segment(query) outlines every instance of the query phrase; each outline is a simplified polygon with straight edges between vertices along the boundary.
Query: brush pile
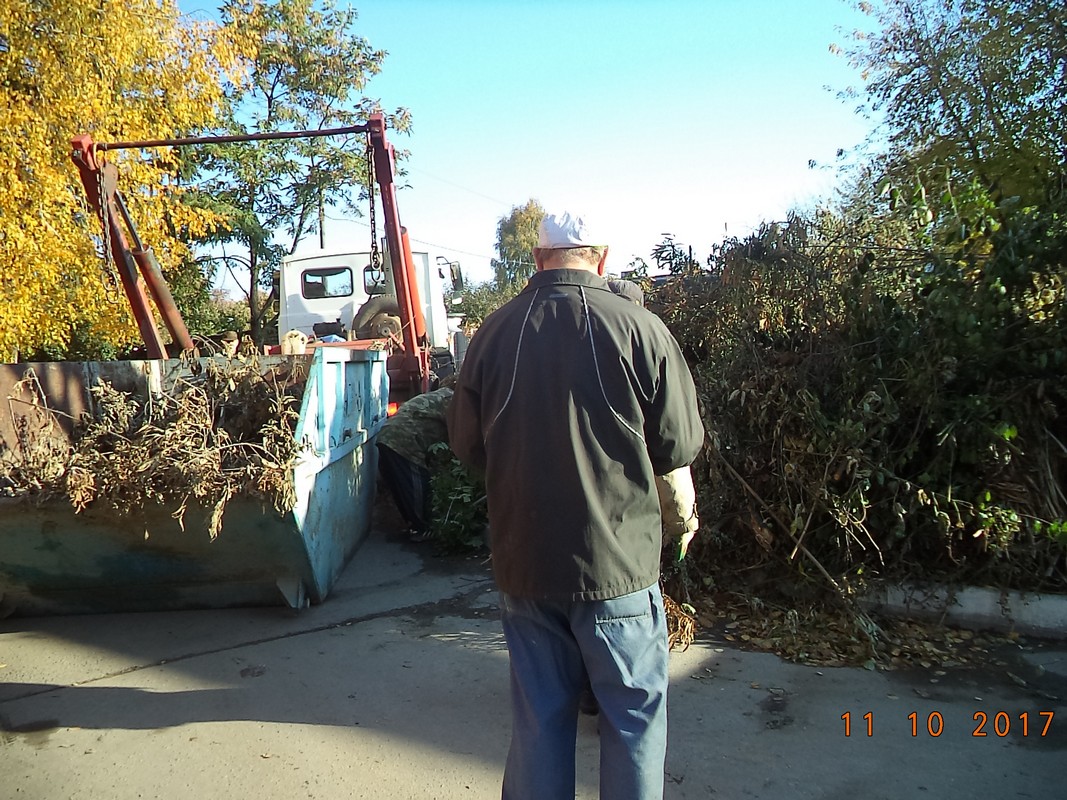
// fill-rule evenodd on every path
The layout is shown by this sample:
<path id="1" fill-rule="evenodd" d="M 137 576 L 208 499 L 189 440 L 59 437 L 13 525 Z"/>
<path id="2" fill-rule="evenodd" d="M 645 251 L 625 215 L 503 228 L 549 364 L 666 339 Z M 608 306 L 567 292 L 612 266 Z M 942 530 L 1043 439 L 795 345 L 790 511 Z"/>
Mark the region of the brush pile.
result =
<path id="1" fill-rule="evenodd" d="M 43 502 L 65 497 L 78 513 L 91 507 L 106 507 L 124 513 L 153 504 L 173 509 L 172 515 L 181 523 L 190 504 L 211 509 L 209 531 L 212 538 L 218 535 L 227 501 L 239 495 L 262 499 L 284 514 L 296 504 L 291 471 L 302 449 L 294 434 L 305 377 L 299 364 L 262 369 L 256 358 L 192 362 L 190 368 L 159 391 L 142 398 L 102 382 L 90 388 L 92 412 L 75 421 L 69 438 L 19 432 L 19 447 L 7 450 L 0 459 L 0 479 L 6 495 L 30 495 Z M 31 372 L 15 389 L 35 399 L 39 416 L 59 428 L 61 413 L 48 408 L 43 391 Z"/>

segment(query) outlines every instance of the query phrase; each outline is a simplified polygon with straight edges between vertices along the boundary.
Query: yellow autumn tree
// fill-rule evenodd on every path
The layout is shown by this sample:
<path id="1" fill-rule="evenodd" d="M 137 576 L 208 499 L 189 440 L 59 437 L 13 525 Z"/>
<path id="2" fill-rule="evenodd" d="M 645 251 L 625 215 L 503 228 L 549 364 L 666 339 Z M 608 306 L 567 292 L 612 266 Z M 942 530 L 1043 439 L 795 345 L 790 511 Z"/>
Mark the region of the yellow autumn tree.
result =
<path id="1" fill-rule="evenodd" d="M 72 337 L 119 347 L 138 341 L 137 330 L 112 268 L 102 257 L 99 220 L 88 205 L 70 154 L 70 139 L 86 132 L 96 141 L 113 142 L 182 136 L 211 126 L 223 96 L 223 81 L 238 59 L 240 44 L 229 31 L 181 17 L 173 0 L 0 0 L 0 222 L 0 362 L 42 351 L 65 353 Z M 119 165 L 120 184 L 143 241 L 153 247 L 164 265 L 187 255 L 175 232 L 197 233 L 214 224 L 210 215 L 177 202 L 182 189 L 174 156 L 165 150 L 107 152 L 106 157 Z"/>

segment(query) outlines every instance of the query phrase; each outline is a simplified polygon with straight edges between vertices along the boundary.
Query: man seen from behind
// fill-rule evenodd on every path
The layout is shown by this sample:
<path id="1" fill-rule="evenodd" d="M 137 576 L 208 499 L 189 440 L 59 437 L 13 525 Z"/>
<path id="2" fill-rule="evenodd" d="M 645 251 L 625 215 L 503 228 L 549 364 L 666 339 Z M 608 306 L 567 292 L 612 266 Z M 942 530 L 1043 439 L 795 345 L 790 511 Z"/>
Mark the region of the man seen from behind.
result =
<path id="1" fill-rule="evenodd" d="M 675 340 L 656 316 L 610 291 L 604 276 L 607 248 L 578 214 L 546 214 L 534 253 L 537 271 L 521 294 L 486 319 L 471 341 L 447 415 L 450 443 L 459 460 L 485 472 L 490 519 L 492 559 L 511 667 L 512 738 L 503 780 L 502 800 L 574 800 L 578 700 L 587 679 L 600 708 L 600 796 L 606 800 L 657 800 L 662 799 L 666 745 L 667 633 L 659 581 L 661 521 L 655 478 L 690 465 L 704 441 L 692 377 Z"/>

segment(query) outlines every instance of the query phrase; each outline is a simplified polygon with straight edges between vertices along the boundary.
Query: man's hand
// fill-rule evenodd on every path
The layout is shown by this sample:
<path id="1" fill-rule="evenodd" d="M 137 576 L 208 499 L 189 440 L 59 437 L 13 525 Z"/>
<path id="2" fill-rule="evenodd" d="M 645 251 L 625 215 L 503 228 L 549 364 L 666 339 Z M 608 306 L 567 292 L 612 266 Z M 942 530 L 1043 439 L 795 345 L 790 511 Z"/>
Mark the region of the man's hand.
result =
<path id="1" fill-rule="evenodd" d="M 680 535 L 677 560 L 679 563 L 683 561 L 687 554 L 689 546 L 694 538 L 699 527 L 699 521 L 694 507 L 692 516 L 685 523 L 685 532 Z"/>
<path id="2" fill-rule="evenodd" d="M 683 561 L 687 554 L 688 548 L 690 543 L 695 536 L 696 532 L 694 531 L 683 535 L 679 541 L 679 548 L 677 560 L 679 562 Z"/>

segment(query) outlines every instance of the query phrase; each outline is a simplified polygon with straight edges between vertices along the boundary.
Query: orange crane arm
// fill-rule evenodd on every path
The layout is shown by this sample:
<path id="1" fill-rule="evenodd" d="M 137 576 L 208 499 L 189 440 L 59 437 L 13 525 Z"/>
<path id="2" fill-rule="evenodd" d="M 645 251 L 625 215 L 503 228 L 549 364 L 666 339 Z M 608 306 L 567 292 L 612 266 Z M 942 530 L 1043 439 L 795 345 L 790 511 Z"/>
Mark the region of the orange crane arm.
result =
<path id="1" fill-rule="evenodd" d="M 403 333 L 404 352 L 390 357 L 389 370 L 391 378 L 405 388 L 404 394 L 417 394 L 428 390 L 430 370 L 429 343 L 407 230 L 401 225 L 396 198 L 394 148 L 386 139 L 384 114 L 373 113 L 366 124 L 332 129 L 204 137 L 192 137 L 95 144 L 87 133 L 72 140 L 72 159 L 78 168 L 87 197 L 100 216 L 104 227 L 105 243 L 113 254 L 126 295 L 151 358 L 167 357 L 144 290 L 146 285 L 174 340 L 187 350 L 193 349 L 192 341 L 151 250 L 142 246 L 117 187 L 114 167 L 101 162 L 97 154 L 109 150 L 301 138 L 362 133 L 368 134 L 373 156 L 374 170 L 381 192 L 385 229 Z M 132 248 L 123 229 L 123 223 L 133 242 Z"/>
<path id="2" fill-rule="evenodd" d="M 141 243 L 117 185 L 117 169 L 112 165 L 103 163 L 98 157 L 98 148 L 87 133 L 72 139 L 72 159 L 77 167 L 88 199 L 101 220 L 106 251 L 112 254 L 122 286 L 150 358 L 165 359 L 168 353 L 160 336 L 145 290 L 146 286 L 173 340 L 185 350 L 192 350 L 194 346 L 183 319 L 175 304 L 154 254 Z"/>
<path id="3" fill-rule="evenodd" d="M 424 393 L 429 387 L 430 359 L 425 319 L 422 310 L 411 248 L 406 229 L 401 225 L 395 192 L 395 154 L 393 146 L 386 140 L 384 115 L 377 113 L 371 115 L 367 126 L 374 159 L 374 172 L 380 188 L 387 244 L 396 288 L 404 345 L 404 354 L 390 371 L 397 372 L 401 381 L 409 385 L 412 394 Z"/>

